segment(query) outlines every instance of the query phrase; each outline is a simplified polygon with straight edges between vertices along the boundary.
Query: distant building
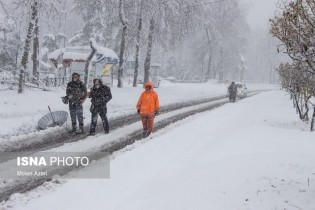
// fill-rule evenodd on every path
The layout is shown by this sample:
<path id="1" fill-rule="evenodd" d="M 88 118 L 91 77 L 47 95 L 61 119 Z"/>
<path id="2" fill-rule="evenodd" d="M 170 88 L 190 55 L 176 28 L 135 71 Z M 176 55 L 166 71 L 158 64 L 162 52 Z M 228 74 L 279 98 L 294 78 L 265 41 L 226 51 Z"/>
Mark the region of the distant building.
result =
<path id="1" fill-rule="evenodd" d="M 70 82 L 72 73 L 76 72 L 80 74 L 82 78 L 86 75 L 84 71 L 86 61 L 92 49 L 88 46 L 77 46 L 75 47 L 69 47 L 61 49 L 56 50 L 49 54 L 48 57 L 49 61 L 47 62 L 52 66 L 59 77 L 63 77 Z M 101 78 L 105 84 L 111 86 L 111 70 L 114 65 L 118 63 L 118 57 L 114 51 L 110 49 L 103 47 L 99 47 L 97 53 L 92 59 L 89 67 L 88 84 L 91 87 L 93 79 L 97 78 Z"/>

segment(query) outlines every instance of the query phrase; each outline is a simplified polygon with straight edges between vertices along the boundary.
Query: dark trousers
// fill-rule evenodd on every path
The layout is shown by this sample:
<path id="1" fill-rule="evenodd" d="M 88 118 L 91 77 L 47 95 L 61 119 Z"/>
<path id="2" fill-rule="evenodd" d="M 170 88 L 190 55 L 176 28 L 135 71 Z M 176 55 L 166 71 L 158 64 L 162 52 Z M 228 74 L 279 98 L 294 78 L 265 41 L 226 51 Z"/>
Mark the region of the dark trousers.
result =
<path id="1" fill-rule="evenodd" d="M 103 127 L 106 134 L 107 133 L 109 132 L 109 125 L 107 115 L 107 109 L 108 108 L 104 107 L 103 106 L 101 110 L 93 110 L 91 111 L 92 115 L 91 122 L 90 132 L 93 133 L 95 132 L 96 127 L 98 119 L 98 115 L 100 115 L 101 118 L 103 123 Z"/>
<path id="2" fill-rule="evenodd" d="M 75 128 L 76 128 L 77 123 L 77 119 L 79 123 L 79 128 L 80 130 L 83 129 L 83 107 L 80 102 L 81 101 L 70 101 L 69 104 L 70 115 L 72 123 L 72 127 Z"/>
<path id="3" fill-rule="evenodd" d="M 231 101 L 235 102 L 236 98 L 236 92 L 230 92 L 229 99 Z"/>

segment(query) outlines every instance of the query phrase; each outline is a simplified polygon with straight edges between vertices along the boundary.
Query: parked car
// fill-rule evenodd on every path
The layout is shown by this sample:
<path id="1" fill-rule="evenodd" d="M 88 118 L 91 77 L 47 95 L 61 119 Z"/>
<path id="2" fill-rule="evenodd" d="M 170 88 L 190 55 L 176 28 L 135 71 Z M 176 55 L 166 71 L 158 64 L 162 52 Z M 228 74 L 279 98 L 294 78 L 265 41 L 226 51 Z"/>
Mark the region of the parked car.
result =
<path id="1" fill-rule="evenodd" d="M 238 90 L 237 95 L 237 97 L 242 98 L 248 97 L 247 96 L 247 88 L 245 84 L 243 83 L 236 83 L 236 86 Z"/>
<path id="2" fill-rule="evenodd" d="M 237 92 L 238 91 L 236 96 L 239 98 L 243 98 L 247 97 L 247 88 L 245 84 L 243 83 L 238 83 L 236 82 L 235 84 L 237 88 Z M 227 89 L 227 96 L 229 96 L 229 92 Z"/>
<path id="3" fill-rule="evenodd" d="M 172 76 L 170 76 L 165 79 L 171 82 L 174 83 L 176 82 L 176 78 Z"/>

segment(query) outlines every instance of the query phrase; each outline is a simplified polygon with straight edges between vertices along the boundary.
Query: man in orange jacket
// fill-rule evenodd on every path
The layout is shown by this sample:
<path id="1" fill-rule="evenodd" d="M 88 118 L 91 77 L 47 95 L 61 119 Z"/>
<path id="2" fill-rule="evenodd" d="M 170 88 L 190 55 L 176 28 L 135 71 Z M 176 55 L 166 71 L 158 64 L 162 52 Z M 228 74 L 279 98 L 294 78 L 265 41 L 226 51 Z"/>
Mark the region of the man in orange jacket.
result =
<path id="1" fill-rule="evenodd" d="M 149 81 L 149 82 L 144 85 L 145 90 L 141 95 L 139 99 L 137 105 L 137 110 L 139 115 L 140 113 L 143 126 L 143 136 L 144 138 L 148 136 L 152 133 L 153 129 L 154 119 L 155 115 L 158 115 L 159 109 L 160 107 L 159 102 L 158 95 L 154 90 L 152 82 Z"/>

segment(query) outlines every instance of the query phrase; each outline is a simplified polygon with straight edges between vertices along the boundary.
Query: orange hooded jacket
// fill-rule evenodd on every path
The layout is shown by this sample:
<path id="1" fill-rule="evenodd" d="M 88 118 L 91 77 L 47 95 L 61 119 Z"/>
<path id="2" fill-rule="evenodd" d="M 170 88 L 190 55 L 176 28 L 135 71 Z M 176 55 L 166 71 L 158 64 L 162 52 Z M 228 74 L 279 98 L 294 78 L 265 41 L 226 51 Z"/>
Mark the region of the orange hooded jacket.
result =
<path id="1" fill-rule="evenodd" d="M 151 87 L 150 91 L 146 91 L 146 90 L 142 93 L 138 101 L 137 105 L 137 109 L 140 110 L 140 114 L 143 115 L 150 114 L 154 114 L 154 112 L 160 108 L 158 96 L 158 94 L 154 91 L 152 82 L 149 81 L 149 82 L 144 85 L 147 86 L 147 85 L 151 86 Z"/>

